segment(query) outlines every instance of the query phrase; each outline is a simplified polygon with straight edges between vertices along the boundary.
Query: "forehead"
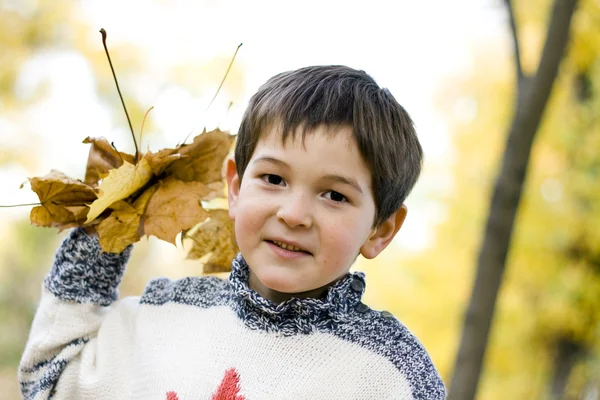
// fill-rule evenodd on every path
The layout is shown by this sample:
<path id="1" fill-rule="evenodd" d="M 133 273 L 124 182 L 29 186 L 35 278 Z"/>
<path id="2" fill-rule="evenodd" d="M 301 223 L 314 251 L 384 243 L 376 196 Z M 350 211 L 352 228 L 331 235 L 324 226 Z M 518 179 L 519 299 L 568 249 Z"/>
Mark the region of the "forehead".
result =
<path id="1" fill-rule="evenodd" d="M 267 156 L 281 159 L 291 166 L 308 170 L 320 170 L 325 173 L 335 172 L 339 173 L 344 172 L 348 175 L 352 175 L 361 180 L 369 187 L 371 182 L 371 172 L 360 152 L 350 126 L 336 126 L 320 125 L 315 128 L 304 133 L 300 127 L 284 137 L 280 127 L 272 126 L 261 135 L 253 154 L 250 163 L 259 158 Z"/>

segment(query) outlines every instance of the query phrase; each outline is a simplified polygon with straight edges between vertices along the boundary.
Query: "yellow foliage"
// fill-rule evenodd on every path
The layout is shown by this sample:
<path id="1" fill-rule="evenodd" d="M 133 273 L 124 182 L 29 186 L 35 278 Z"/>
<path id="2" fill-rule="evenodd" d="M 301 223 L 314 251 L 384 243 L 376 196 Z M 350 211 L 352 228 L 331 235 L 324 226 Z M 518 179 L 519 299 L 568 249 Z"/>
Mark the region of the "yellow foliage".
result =
<path id="1" fill-rule="evenodd" d="M 587 347 L 589 361 L 600 357 L 600 240 L 600 155 L 600 62 L 598 56 L 600 33 L 600 2 L 583 0 L 575 16 L 571 45 L 564 60 L 534 146 L 507 263 L 507 271 L 501 291 L 477 399 L 545 399 L 552 375 L 557 341 L 565 336 Z M 418 283 L 407 285 L 394 281 L 389 283 L 390 294 L 395 286 L 399 288 L 397 310 L 427 344 L 443 354 L 437 361 L 445 379 L 449 383 L 462 321 L 470 290 L 489 202 L 490 190 L 496 176 L 508 126 L 514 111 L 514 65 L 504 54 L 492 51 L 493 45 L 478 50 L 473 73 L 455 80 L 441 91 L 437 101 L 450 123 L 456 155 L 453 167 L 453 193 L 440 195 L 449 217 L 438 227 L 434 248 L 405 262 L 405 278 Z M 526 72 L 534 73 L 546 32 L 550 1 L 514 2 L 520 31 L 520 44 Z M 594 367 L 583 359 L 570 378 L 569 392 L 579 394 Z M 448 112 L 465 99 L 475 104 L 476 118 L 466 121 Z M 436 303 L 426 298 L 429 294 L 445 298 L 444 308 L 437 313 L 425 314 L 414 303 Z M 419 297 L 423 287 L 430 289 Z"/>

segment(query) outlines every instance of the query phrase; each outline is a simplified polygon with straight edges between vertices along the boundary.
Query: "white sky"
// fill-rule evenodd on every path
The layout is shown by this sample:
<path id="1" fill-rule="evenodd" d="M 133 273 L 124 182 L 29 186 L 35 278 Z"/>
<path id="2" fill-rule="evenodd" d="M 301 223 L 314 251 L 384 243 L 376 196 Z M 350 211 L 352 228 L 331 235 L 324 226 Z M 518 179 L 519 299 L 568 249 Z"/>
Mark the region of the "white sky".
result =
<path id="1" fill-rule="evenodd" d="M 209 60 L 217 56 L 230 56 L 240 42 L 244 42 L 234 68 L 243 68 L 246 84 L 244 102 L 271 76 L 283 71 L 316 64 L 345 64 L 371 74 L 380 85 L 388 88 L 413 117 L 426 154 L 426 168 L 438 170 L 449 160 L 450 143 L 443 119 L 433 109 L 433 97 L 441 82 L 459 71 L 473 68 L 470 55 L 478 43 L 503 43 L 505 35 L 505 14 L 500 0 L 461 0 L 332 1 L 322 0 L 286 1 L 261 0 L 135 1 L 82 1 L 82 9 L 92 29 L 89 33 L 101 47 L 98 29 L 103 26 L 109 33 L 109 43 L 127 42 L 143 52 L 146 68 L 138 96 L 147 96 L 146 103 L 156 106 L 151 115 L 159 130 L 165 132 L 184 132 L 220 122 L 235 131 L 245 104 L 234 107 L 225 122 L 222 111 L 228 101 L 224 97 L 208 116 L 197 112 L 204 109 L 213 92 L 200 99 L 192 97 L 184 88 L 171 86 L 164 88 L 153 86 L 151 80 L 170 68 L 191 61 Z M 42 54 L 25 66 L 18 80 L 19 91 L 25 95 L 43 83 L 49 84 L 48 96 L 16 119 L 4 119 L 0 111 L 0 145 L 19 143 L 20 132 L 39 132 L 40 159 L 34 172 L 14 164 L 0 170 L 0 205 L 38 201 L 30 189 L 18 190 L 19 185 L 28 177 L 44 175 L 52 169 L 58 169 L 74 177 L 81 173 L 87 158 L 87 148 L 80 142 L 87 136 L 106 136 L 117 143 L 130 141 L 126 120 L 112 121 L 107 110 L 94 91 L 94 77 L 86 60 L 76 52 Z M 398 238 L 406 247 L 421 248 L 427 244 L 430 227 L 444 214 L 439 206 L 426 198 L 442 179 L 424 174 L 408 201 L 409 217 Z M 0 210 L 3 217 L 20 217 L 27 215 L 29 208 Z M 153 143 L 152 149 L 175 145 L 179 139 L 170 142 L 165 134 L 163 143 Z M 113 62 L 119 56 L 112 52 Z"/>

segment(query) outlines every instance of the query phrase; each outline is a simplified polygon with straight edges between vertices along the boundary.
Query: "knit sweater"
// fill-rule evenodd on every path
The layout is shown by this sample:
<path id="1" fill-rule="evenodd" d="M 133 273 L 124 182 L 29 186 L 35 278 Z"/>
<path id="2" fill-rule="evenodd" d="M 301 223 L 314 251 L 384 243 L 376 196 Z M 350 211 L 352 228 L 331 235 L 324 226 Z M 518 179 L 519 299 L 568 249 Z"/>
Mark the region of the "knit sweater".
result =
<path id="1" fill-rule="evenodd" d="M 97 240 L 75 228 L 59 247 L 51 270 L 44 281 L 41 299 L 19 369 L 21 390 L 25 399 L 97 399 L 191 400 L 400 399 L 445 399 L 445 388 L 428 355 L 417 339 L 389 313 L 372 310 L 360 301 L 366 285 L 363 272 L 349 273 L 330 287 L 323 299 L 292 299 L 276 305 L 248 287 L 249 267 L 240 254 L 233 262 L 229 280 L 209 276 L 186 278 L 174 281 L 164 278 L 151 280 L 141 297 L 128 297 L 117 301 L 117 289 L 132 247 L 119 254 L 103 253 Z"/>

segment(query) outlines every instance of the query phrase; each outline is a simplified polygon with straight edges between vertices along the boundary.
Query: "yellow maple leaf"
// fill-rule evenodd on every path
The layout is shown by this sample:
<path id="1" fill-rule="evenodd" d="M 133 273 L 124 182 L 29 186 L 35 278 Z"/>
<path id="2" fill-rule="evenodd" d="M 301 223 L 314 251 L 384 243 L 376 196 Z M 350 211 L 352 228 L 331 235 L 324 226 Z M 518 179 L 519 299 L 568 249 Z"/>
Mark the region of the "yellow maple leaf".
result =
<path id="1" fill-rule="evenodd" d="M 97 199 L 90 206 L 86 222 L 89 223 L 97 217 L 112 204 L 118 201 L 126 198 L 137 191 L 145 185 L 153 176 L 151 168 L 147 160 L 143 157 L 136 166 L 125 161 L 120 168 L 110 170 L 108 176 L 105 177 L 99 187 L 100 192 Z"/>

